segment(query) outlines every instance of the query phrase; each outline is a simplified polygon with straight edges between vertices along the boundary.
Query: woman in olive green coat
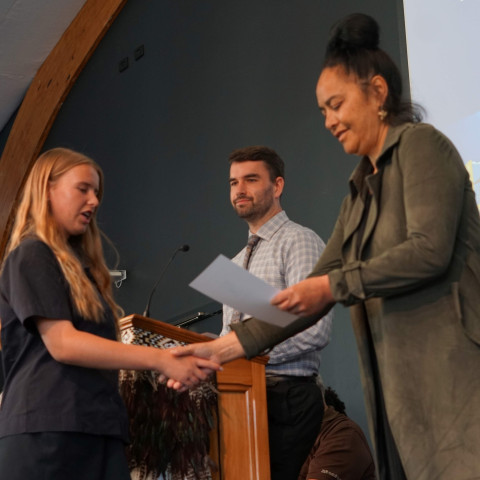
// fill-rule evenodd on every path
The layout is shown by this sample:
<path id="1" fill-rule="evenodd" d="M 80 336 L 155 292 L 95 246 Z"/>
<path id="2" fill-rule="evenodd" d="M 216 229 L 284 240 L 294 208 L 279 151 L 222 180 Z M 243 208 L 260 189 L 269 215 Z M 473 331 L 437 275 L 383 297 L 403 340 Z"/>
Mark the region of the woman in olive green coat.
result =
<path id="1" fill-rule="evenodd" d="M 366 16 L 352 16 L 337 26 L 317 88 L 317 99 L 327 127 L 341 142 L 346 152 L 363 156 L 350 179 L 350 195 L 344 200 L 336 226 L 324 252 L 309 279 L 281 293 L 274 301 L 281 308 L 303 316 L 313 314 L 335 302 L 350 306 L 353 325 L 357 340 L 370 429 L 374 441 L 381 478 L 423 480 L 480 478 L 480 302 L 480 221 L 471 182 L 459 154 L 449 140 L 429 125 L 402 121 L 407 110 L 395 109 L 396 75 L 385 54 L 370 40 L 374 21 Z"/>
<path id="2" fill-rule="evenodd" d="M 379 475 L 382 480 L 466 480 L 480 477 L 480 220 L 470 180 L 458 152 L 446 137 L 429 125 L 419 123 L 412 106 L 401 101 L 401 76 L 389 56 L 378 48 L 378 24 L 370 17 L 356 13 L 335 25 L 317 87 L 318 104 L 325 117 L 325 124 L 347 152 L 362 157 L 349 182 L 349 194 L 344 200 L 334 231 L 318 263 L 309 278 L 279 293 L 272 302 L 280 308 L 302 317 L 284 329 L 253 319 L 232 326 L 234 334 L 188 351 L 225 361 L 244 354 L 250 357 L 312 324 L 338 302 L 350 307 L 353 325 L 357 340 L 369 425 L 375 448 Z"/>

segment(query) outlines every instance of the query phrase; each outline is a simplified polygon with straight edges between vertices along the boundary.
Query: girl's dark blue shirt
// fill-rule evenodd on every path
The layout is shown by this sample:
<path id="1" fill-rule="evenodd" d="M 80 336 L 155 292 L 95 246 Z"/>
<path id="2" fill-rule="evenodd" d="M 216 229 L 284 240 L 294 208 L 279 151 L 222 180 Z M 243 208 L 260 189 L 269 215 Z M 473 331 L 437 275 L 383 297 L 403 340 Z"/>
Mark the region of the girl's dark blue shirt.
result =
<path id="1" fill-rule="evenodd" d="M 0 438 L 8 435 L 38 432 L 78 432 L 116 437 L 128 442 L 128 424 L 126 411 L 118 389 L 118 372 L 74 366 L 57 362 L 48 352 L 37 330 L 33 317 L 64 320 L 70 320 L 77 329 L 116 341 L 115 319 L 109 306 L 102 298 L 104 306 L 104 318 L 100 323 L 82 318 L 74 310 L 68 285 L 52 250 L 43 242 L 35 238 L 30 238 L 23 241 L 7 258 L 0 280 L 0 316 L 2 324 L 1 334 L 5 383 L 0 411 Z"/>

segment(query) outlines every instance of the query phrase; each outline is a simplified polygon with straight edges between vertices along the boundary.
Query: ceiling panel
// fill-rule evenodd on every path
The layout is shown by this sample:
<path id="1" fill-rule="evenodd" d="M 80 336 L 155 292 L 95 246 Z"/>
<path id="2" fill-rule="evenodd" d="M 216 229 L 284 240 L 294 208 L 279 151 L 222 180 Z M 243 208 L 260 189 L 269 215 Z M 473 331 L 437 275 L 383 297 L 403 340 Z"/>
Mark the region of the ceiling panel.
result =
<path id="1" fill-rule="evenodd" d="M 38 69 L 60 38 L 73 19 L 87 0 L 0 0 L 0 131 L 20 104 L 30 83 Z"/>

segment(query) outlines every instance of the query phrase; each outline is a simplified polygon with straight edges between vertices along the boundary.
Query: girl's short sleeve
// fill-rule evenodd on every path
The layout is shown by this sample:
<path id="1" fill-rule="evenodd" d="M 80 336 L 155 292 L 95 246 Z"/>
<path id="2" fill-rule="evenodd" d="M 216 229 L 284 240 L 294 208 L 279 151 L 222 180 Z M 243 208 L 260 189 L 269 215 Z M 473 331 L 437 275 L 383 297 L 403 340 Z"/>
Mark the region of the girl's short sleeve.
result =
<path id="1" fill-rule="evenodd" d="M 0 283 L 0 289 L 4 300 L 22 323 L 34 316 L 55 319 L 72 319 L 72 309 L 68 285 L 52 250 L 42 241 L 34 239 L 29 239 L 22 242 L 8 257 L 5 263 Z"/>

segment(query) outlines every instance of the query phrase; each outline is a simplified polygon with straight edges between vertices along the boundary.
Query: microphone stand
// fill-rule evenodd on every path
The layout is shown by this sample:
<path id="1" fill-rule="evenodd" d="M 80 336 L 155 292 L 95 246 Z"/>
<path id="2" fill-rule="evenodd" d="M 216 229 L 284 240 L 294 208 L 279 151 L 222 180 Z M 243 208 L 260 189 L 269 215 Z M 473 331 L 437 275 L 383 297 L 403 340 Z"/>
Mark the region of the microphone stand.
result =
<path id="1" fill-rule="evenodd" d="M 164 275 L 167 268 L 173 260 L 178 252 L 183 251 L 181 252 L 186 252 L 190 249 L 189 245 L 185 244 L 177 248 L 161 272 L 158 279 L 153 288 L 148 299 L 143 315 L 145 317 L 150 317 L 150 305 L 155 291 L 158 285 L 162 279 Z"/>

